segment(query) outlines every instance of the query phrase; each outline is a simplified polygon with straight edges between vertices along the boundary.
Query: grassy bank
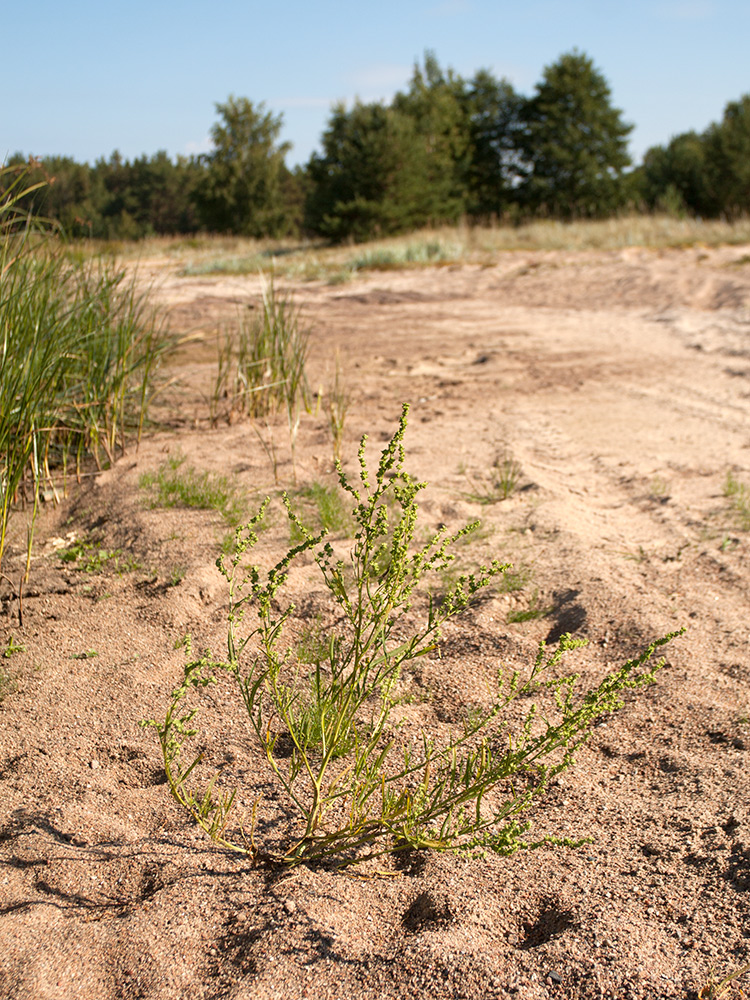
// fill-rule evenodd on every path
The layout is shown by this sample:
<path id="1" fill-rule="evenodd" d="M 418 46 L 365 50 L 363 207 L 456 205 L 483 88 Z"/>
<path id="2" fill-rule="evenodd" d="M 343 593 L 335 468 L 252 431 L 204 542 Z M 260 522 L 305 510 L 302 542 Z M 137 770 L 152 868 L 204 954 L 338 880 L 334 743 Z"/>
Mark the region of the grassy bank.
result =
<path id="1" fill-rule="evenodd" d="M 457 226 L 429 229 L 364 244 L 332 246 L 306 241 L 277 241 L 209 235 L 186 238 L 155 238 L 135 243 L 81 243 L 86 255 L 114 255 L 126 261 L 165 257 L 175 262 L 185 276 L 249 274 L 272 269 L 276 274 L 300 279 L 342 281 L 361 271 L 460 263 L 490 264 L 499 252 L 518 250 L 540 251 L 551 250 L 614 250 L 637 246 L 653 248 L 750 243 L 750 220 L 731 223 L 714 220 L 708 221 L 664 215 L 635 215 L 612 219 L 571 222 L 540 220 L 520 226 L 500 225 L 484 227 Z"/>

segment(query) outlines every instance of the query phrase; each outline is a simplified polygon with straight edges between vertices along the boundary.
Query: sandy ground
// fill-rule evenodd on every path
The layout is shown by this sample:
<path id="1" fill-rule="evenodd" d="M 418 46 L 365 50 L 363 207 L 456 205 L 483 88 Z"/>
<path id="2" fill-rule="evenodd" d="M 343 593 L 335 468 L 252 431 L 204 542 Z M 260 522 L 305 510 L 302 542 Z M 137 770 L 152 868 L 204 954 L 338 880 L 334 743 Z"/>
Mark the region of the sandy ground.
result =
<path id="1" fill-rule="evenodd" d="M 138 478 L 180 453 L 197 469 L 231 475 L 252 502 L 276 488 L 270 461 L 249 421 L 207 421 L 216 328 L 258 297 L 258 278 L 181 278 L 163 261 L 142 264 L 177 329 L 199 336 L 177 357 L 159 412 L 166 426 L 41 516 L 21 626 L 8 581 L 1 581 L 0 643 L 24 646 L 1 661 L 6 678 L 0 724 L 0 996 L 19 1000 L 383 998 L 688 998 L 750 960 L 750 538 L 726 486 L 728 472 L 750 484 L 750 247 L 601 253 L 505 253 L 496 265 L 369 274 L 344 285 L 300 284 L 293 291 L 312 332 L 311 383 L 328 390 L 337 352 L 351 398 L 344 448 L 350 469 L 363 431 L 376 446 L 395 430 L 402 400 L 412 403 L 406 467 L 429 483 L 423 506 L 426 524 L 456 526 L 479 515 L 484 530 L 460 555 L 466 568 L 497 556 L 521 570 L 522 590 L 494 594 L 447 627 L 440 658 L 426 660 L 408 680 L 422 693 L 411 708 L 411 723 L 437 733 L 459 725 L 467 706 L 481 704 L 498 666 L 528 666 L 540 639 L 554 641 L 566 630 L 590 642 L 568 662 L 590 684 L 665 632 L 685 625 L 655 683 L 597 726 L 577 762 L 532 810 L 533 834 L 594 838 L 580 849 L 544 847 L 505 858 L 424 853 L 380 876 L 366 865 L 356 876 L 322 866 L 279 872 L 215 848 L 169 798 L 155 734 L 137 724 L 164 711 L 185 660 L 174 644 L 190 631 L 196 646 L 223 649 L 227 594 L 213 563 L 226 528 L 217 512 L 152 508 Z M 240 778 L 245 803 L 270 788 L 240 715 L 218 692 L 201 735 L 211 765 Z M 331 434 L 323 407 L 301 421 L 297 463 L 298 486 L 332 482 Z M 522 468 L 517 490 L 503 502 L 479 504 L 496 461 L 509 454 Z M 60 561 L 56 546 L 75 538 L 117 554 L 92 571 Z M 307 563 L 289 581 L 309 621 L 325 603 Z M 261 536 L 259 560 L 278 558 L 289 536 L 280 515 Z M 23 565 L 23 521 L 18 517 L 5 572 L 15 581 Z M 281 485 L 293 485 L 287 438 L 281 421 L 275 431 Z M 508 618 L 529 608 L 541 614 L 517 623 Z"/>

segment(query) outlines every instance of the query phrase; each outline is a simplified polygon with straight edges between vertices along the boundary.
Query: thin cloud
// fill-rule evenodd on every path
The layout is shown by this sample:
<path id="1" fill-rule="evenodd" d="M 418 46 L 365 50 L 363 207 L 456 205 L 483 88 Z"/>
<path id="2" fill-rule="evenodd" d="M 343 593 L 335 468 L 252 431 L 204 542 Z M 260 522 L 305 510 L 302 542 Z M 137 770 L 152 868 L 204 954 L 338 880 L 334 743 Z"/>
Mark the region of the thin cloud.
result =
<path id="1" fill-rule="evenodd" d="M 673 0 L 673 2 L 659 4 L 658 13 L 662 18 L 670 20 L 691 21 L 705 20 L 711 18 L 716 12 L 716 5 L 710 0 Z"/>

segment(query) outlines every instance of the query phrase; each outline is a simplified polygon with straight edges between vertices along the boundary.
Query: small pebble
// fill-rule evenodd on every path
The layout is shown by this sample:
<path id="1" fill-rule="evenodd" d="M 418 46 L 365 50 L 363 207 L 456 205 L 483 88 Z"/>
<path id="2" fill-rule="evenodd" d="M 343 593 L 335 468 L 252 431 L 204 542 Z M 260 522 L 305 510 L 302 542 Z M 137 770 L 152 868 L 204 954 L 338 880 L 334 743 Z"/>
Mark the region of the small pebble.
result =
<path id="1" fill-rule="evenodd" d="M 562 977 L 557 971 L 552 971 L 547 975 L 551 982 L 558 985 L 562 983 Z"/>
<path id="2" fill-rule="evenodd" d="M 285 910 L 287 914 L 291 915 L 296 912 L 296 905 L 294 901 L 290 899 L 286 899 L 283 905 Z"/>
<path id="3" fill-rule="evenodd" d="M 99 769 L 101 765 L 100 764 L 98 760 L 94 759 L 90 761 L 90 765 L 89 765 L 91 769 Z"/>

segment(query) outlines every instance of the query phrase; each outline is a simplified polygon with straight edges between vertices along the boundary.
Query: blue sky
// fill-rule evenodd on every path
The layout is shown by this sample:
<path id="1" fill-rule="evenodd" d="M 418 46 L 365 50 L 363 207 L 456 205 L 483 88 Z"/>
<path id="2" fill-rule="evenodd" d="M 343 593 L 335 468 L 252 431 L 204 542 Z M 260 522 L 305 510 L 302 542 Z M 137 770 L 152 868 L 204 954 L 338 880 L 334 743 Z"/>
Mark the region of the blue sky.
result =
<path id="1" fill-rule="evenodd" d="M 281 138 L 294 144 L 288 163 L 304 162 L 318 145 L 333 101 L 389 99 L 407 84 L 415 61 L 431 48 L 442 65 L 468 77 L 482 67 L 510 80 L 518 91 L 530 95 L 545 66 L 575 47 L 589 55 L 610 83 L 614 103 L 634 126 L 630 150 L 636 161 L 648 147 L 687 129 L 701 130 L 722 115 L 725 104 L 750 91 L 750 2 L 746 0 L 484 0 L 381 0 L 373 4 L 329 0 L 212 0 L 130 0 L 116 4 L 87 0 L 37 0 L 32 4 L 9 4 L 2 15 L 4 92 L 0 108 L 0 161 L 13 152 L 66 155 L 91 162 L 117 148 L 128 158 L 165 149 L 172 155 L 207 151 L 209 130 L 216 117 L 214 105 L 232 94 L 260 102 L 285 119 Z"/>

